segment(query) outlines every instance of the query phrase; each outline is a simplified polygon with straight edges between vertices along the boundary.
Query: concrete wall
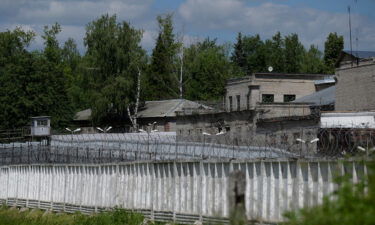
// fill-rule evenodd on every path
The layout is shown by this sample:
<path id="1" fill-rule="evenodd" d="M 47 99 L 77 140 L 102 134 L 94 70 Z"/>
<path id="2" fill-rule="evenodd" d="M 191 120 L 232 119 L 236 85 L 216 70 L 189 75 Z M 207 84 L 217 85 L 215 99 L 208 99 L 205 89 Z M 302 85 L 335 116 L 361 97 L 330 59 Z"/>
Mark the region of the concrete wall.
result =
<path id="1" fill-rule="evenodd" d="M 336 87 L 336 94 L 335 109 L 338 111 L 348 110 L 351 111 L 356 111 L 375 110 L 375 63 L 371 62 L 364 63 L 360 62 L 358 66 L 354 63 L 354 67 L 350 67 L 344 66 L 336 70 L 336 76 L 338 80 Z"/>
<path id="2" fill-rule="evenodd" d="M 199 142 L 212 142 L 230 145 L 255 146 L 268 146 L 300 153 L 309 153 L 313 154 L 316 150 L 316 145 L 307 146 L 295 143 L 296 139 L 311 140 L 316 138 L 319 121 L 310 118 L 311 111 L 308 105 L 300 104 L 276 103 L 272 104 L 265 104 L 257 105 L 257 112 L 250 110 L 195 115 L 177 116 L 177 140 Z M 223 130 L 228 130 L 225 134 L 218 136 L 214 135 L 219 133 L 219 127 Z M 212 135 L 210 136 L 203 135 L 203 131 Z"/>
<path id="3" fill-rule="evenodd" d="M 352 181 L 356 182 L 367 174 L 366 168 L 363 164 L 354 162 L 341 163 L 329 161 L 281 161 L 213 162 L 193 161 L 191 162 L 139 162 L 123 164 L 91 165 L 25 165 L 0 167 L 0 202 L 13 205 L 72 212 L 81 211 L 88 213 L 98 211 L 116 206 L 127 209 L 136 209 L 155 219 L 167 219 L 179 222 L 192 222 L 196 220 L 206 220 L 213 217 L 224 218 L 228 217 L 228 176 L 231 171 L 242 170 L 246 176 L 245 200 L 247 219 L 268 222 L 278 222 L 283 221 L 282 215 L 285 211 L 320 204 L 324 196 L 335 190 L 336 186 L 333 181 L 334 175 L 350 174 Z"/>
<path id="4" fill-rule="evenodd" d="M 289 78 L 282 75 L 270 77 L 263 77 L 256 74 L 251 77 L 246 77 L 239 79 L 230 80 L 226 86 L 226 93 L 225 100 L 226 110 L 230 111 L 229 97 L 232 97 L 233 101 L 233 111 L 237 111 L 237 103 L 236 96 L 239 95 L 240 97 L 240 110 L 245 110 L 254 108 L 257 103 L 262 101 L 262 94 L 274 94 L 274 102 L 284 102 L 284 95 L 296 95 L 296 99 L 313 93 L 316 91 L 314 79 L 320 79 L 323 77 L 321 76 L 314 77 L 313 75 L 309 75 L 293 76 L 293 78 Z M 247 109 L 247 97 L 250 94 L 249 100 L 251 105 Z"/>
<path id="5" fill-rule="evenodd" d="M 201 141 L 211 142 L 211 139 L 215 138 L 217 143 L 229 144 L 233 143 L 233 139 L 240 140 L 245 140 L 249 138 L 252 133 L 254 129 L 253 123 L 254 117 L 254 111 L 248 110 L 244 111 L 224 112 L 217 113 L 181 116 L 177 116 L 177 132 L 176 132 L 178 140 Z M 216 137 L 216 134 L 220 132 L 220 129 L 228 131 L 224 136 L 220 136 Z M 204 136 L 203 133 L 204 132 L 211 134 L 211 136 Z"/>

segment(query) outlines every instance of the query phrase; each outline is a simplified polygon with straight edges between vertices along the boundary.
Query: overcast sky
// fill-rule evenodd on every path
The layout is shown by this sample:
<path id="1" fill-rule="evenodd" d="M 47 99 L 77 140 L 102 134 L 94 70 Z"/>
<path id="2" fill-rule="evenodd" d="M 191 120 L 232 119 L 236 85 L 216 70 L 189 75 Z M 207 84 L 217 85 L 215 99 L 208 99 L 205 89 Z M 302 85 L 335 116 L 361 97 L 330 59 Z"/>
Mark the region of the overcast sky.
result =
<path id="1" fill-rule="evenodd" d="M 173 13 L 176 32 L 184 33 L 186 44 L 206 37 L 217 38 L 220 43 L 234 42 L 238 31 L 246 35 L 250 35 L 259 33 L 263 39 L 269 38 L 279 30 L 283 35 L 297 32 L 303 44 L 307 47 L 313 43 L 323 50 L 324 42 L 329 32 L 336 32 L 345 37 L 345 49 L 349 49 L 349 33 L 347 8 L 350 4 L 352 11 L 352 26 L 353 50 L 375 50 L 375 0 L 240 0 L 0 0 L 0 32 L 20 26 L 28 30 L 33 30 L 40 35 L 44 25 L 50 25 L 56 22 L 60 23 L 63 29 L 58 38 L 62 44 L 69 37 L 74 37 L 82 53 L 84 48 L 82 39 L 85 33 L 85 25 L 105 13 L 117 14 L 119 20 L 129 21 L 134 27 L 145 30 L 142 45 L 148 50 L 152 50 L 157 32 L 156 15 L 164 13 Z M 39 36 L 31 48 L 41 48 L 42 42 Z"/>

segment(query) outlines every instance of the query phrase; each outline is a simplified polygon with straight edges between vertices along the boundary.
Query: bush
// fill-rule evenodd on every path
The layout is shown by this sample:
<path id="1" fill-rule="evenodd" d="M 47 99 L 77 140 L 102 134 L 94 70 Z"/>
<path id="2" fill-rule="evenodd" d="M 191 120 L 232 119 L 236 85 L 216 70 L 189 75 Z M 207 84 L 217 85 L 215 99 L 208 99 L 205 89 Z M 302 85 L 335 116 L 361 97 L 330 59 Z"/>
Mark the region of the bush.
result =
<path id="1" fill-rule="evenodd" d="M 368 165 L 369 171 L 368 179 L 353 185 L 347 176 L 336 180 L 339 185 L 339 189 L 330 196 L 324 198 L 323 204 L 315 207 L 302 209 L 295 212 L 289 212 L 284 215 L 289 221 L 285 224 L 292 225 L 352 225 L 356 224 L 365 225 L 375 224 L 375 178 L 374 171 L 375 168 L 372 162 L 372 165 Z"/>

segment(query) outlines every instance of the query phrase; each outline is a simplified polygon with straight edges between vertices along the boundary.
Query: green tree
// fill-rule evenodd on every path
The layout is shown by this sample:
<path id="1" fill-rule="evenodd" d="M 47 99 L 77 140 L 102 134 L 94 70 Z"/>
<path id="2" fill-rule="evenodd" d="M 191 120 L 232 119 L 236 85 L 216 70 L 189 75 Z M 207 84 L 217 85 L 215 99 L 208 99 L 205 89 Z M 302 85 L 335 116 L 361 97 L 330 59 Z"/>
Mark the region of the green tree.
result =
<path id="1" fill-rule="evenodd" d="M 3 129 L 16 128 L 27 124 L 30 116 L 35 115 L 33 109 L 33 97 L 30 92 L 29 83 L 33 81 L 33 75 L 35 72 L 33 67 L 34 61 L 33 54 L 30 54 L 26 49 L 35 37 L 35 33 L 31 32 L 26 32 L 18 27 L 12 31 L 8 30 L 4 32 L 0 32 L 0 109 L 0 128 Z"/>
<path id="2" fill-rule="evenodd" d="M 302 57 L 304 54 L 305 50 L 303 46 L 300 42 L 297 34 L 292 34 L 285 37 L 285 72 L 290 73 L 298 73 L 300 72 L 300 68 Z"/>
<path id="3" fill-rule="evenodd" d="M 185 50 L 185 71 L 190 77 L 186 78 L 187 82 L 185 88 L 185 97 L 192 100 L 219 100 L 224 94 L 226 80 L 232 75 L 231 70 L 230 62 L 226 56 L 224 46 L 217 45 L 216 39 L 212 40 L 208 38 L 203 41 L 192 45 Z"/>
<path id="4" fill-rule="evenodd" d="M 246 59 L 247 73 L 262 72 L 266 71 L 267 65 L 266 59 L 267 55 L 265 50 L 266 50 L 264 43 L 261 39 L 259 35 L 258 34 L 254 36 L 244 36 L 243 40 L 244 50 L 244 54 L 246 55 Z"/>
<path id="5" fill-rule="evenodd" d="M 98 19 L 88 24 L 86 28 L 86 36 L 84 40 L 87 50 L 85 57 L 86 62 L 83 66 L 83 69 L 89 78 L 91 92 L 91 98 L 94 120 L 98 122 L 104 122 L 108 119 L 122 121 L 128 118 L 128 106 L 133 106 L 136 100 L 137 80 L 139 70 L 143 70 L 145 66 L 145 51 L 141 48 L 140 43 L 143 32 L 132 27 L 129 23 L 125 22 L 118 23 L 115 16 L 103 15 Z"/>
<path id="6" fill-rule="evenodd" d="M 237 37 L 237 41 L 234 46 L 234 50 L 231 57 L 232 62 L 239 67 L 240 67 L 245 73 L 247 69 L 246 66 L 246 55 L 244 51 L 243 39 L 242 36 L 241 32 L 239 32 Z"/>
<path id="7" fill-rule="evenodd" d="M 77 48 L 76 42 L 70 37 L 64 44 L 62 51 L 62 60 L 64 73 L 66 81 L 66 87 L 68 96 L 74 110 L 75 111 L 85 109 L 89 106 L 89 99 L 86 94 L 87 92 L 87 88 L 85 83 L 83 79 L 82 62 L 82 58 Z"/>
<path id="8" fill-rule="evenodd" d="M 9 128 L 27 125 L 31 116 L 48 115 L 52 117 L 52 126 L 56 128 L 66 125 L 70 120 L 72 115 L 69 100 L 66 93 L 66 86 L 61 59 L 61 51 L 56 36 L 61 30 L 59 24 L 55 24 L 50 28 L 46 26 L 42 37 L 45 45 L 43 51 L 28 52 L 26 49 L 36 35 L 30 32 L 25 32 L 18 28 L 13 31 L 0 32 L 0 105 L 2 109 L 0 116 L 0 123 L 3 128 Z"/>
<path id="9" fill-rule="evenodd" d="M 284 72 L 285 70 L 285 61 L 284 52 L 285 44 L 280 32 L 277 32 L 272 38 L 272 40 L 270 40 L 271 44 L 271 48 L 269 60 L 268 65 L 273 67 L 273 71 L 276 72 Z"/>
<path id="10" fill-rule="evenodd" d="M 303 55 L 301 63 L 300 70 L 303 73 L 314 73 L 312 74 L 324 73 L 325 71 L 325 67 L 322 58 L 322 54 L 319 50 L 318 48 L 313 45 L 311 45 L 309 50 Z"/>
<path id="11" fill-rule="evenodd" d="M 327 38 L 325 43 L 324 58 L 324 62 L 327 68 L 326 67 L 326 72 L 329 73 L 333 74 L 335 71 L 335 64 L 344 46 L 344 40 L 343 36 L 339 36 L 335 31 L 334 33 L 330 33 Z"/>
<path id="12" fill-rule="evenodd" d="M 41 77 L 44 83 L 43 90 L 39 91 L 41 96 L 40 103 L 40 107 L 45 109 L 40 113 L 43 113 L 51 116 L 54 124 L 59 127 L 66 126 L 71 121 L 73 114 L 72 108 L 66 90 L 67 85 L 66 78 L 64 74 L 64 70 L 62 54 L 62 50 L 59 46 L 59 43 L 56 36 L 61 32 L 60 24 L 56 23 L 50 27 L 46 26 L 44 28 L 44 33 L 42 37 L 44 41 L 44 49 L 41 55 L 37 59 L 37 64 L 36 68 L 37 72 L 37 77 Z"/>
<path id="13" fill-rule="evenodd" d="M 178 57 L 177 55 L 180 44 L 175 41 L 175 36 L 173 32 L 173 27 L 172 14 L 165 14 L 167 15 L 157 17 L 159 27 L 159 31 L 155 47 L 152 52 L 151 61 L 147 75 L 147 82 L 145 90 L 145 94 L 148 100 L 156 100 L 174 98 L 179 96 L 178 86 L 179 87 L 178 81 L 177 68 Z"/>

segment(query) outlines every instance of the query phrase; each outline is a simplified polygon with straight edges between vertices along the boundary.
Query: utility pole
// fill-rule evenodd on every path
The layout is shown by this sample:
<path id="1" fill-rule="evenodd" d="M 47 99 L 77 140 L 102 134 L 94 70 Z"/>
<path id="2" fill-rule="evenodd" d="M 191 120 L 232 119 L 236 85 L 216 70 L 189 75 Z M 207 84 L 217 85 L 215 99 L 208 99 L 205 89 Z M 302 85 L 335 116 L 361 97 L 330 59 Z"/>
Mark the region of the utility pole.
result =
<path id="1" fill-rule="evenodd" d="M 180 99 L 184 98 L 183 97 L 183 63 L 184 51 L 183 42 L 181 48 L 181 52 L 180 61 L 181 59 L 180 68 L 180 76 L 179 83 Z"/>

